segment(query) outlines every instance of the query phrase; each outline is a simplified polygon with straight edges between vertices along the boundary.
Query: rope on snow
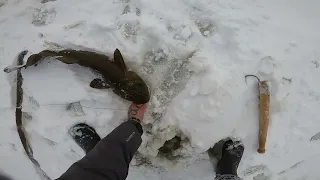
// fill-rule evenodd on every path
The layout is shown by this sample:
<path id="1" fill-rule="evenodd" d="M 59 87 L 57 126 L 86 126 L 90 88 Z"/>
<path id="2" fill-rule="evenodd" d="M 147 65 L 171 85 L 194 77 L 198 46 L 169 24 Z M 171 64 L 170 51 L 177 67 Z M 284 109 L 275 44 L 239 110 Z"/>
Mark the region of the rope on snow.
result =
<path id="1" fill-rule="evenodd" d="M 19 136 L 22 144 L 28 157 L 34 165 L 38 174 L 40 175 L 42 179 L 48 180 L 52 180 L 51 179 L 41 168 L 39 163 L 33 156 L 33 151 L 29 142 L 26 136 L 26 132 L 22 122 L 22 109 L 20 108 L 22 104 L 23 100 L 23 88 L 22 90 L 23 78 L 21 73 L 21 69 L 17 69 L 17 82 L 16 101 L 16 109 L 15 113 L 16 117 L 16 125 Z M 23 51 L 19 54 L 18 59 L 18 66 L 22 65 L 24 57 L 27 53 L 27 51 Z"/>

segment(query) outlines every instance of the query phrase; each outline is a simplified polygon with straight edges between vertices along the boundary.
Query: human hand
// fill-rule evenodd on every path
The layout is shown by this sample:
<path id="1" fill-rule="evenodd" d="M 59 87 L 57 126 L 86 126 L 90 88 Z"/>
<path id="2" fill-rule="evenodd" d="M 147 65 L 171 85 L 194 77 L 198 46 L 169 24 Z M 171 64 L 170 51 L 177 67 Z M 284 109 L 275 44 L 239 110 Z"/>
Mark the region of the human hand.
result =
<path id="1" fill-rule="evenodd" d="M 146 106 L 147 108 L 146 104 L 138 104 L 132 103 L 130 107 L 129 106 L 128 115 L 129 120 L 131 118 L 135 118 L 141 122 L 143 120 L 144 114 L 146 110 Z"/>

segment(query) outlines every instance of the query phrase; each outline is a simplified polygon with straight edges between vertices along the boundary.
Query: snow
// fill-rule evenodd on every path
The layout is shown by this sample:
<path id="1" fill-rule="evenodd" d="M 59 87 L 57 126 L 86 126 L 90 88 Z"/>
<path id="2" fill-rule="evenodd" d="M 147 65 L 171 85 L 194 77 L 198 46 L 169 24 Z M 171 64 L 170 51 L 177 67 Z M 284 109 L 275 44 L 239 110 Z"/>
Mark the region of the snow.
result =
<path id="1" fill-rule="evenodd" d="M 55 0 L 0 0 L 0 65 L 2 69 L 10 65 L 15 65 L 18 53 L 25 49 L 29 50 L 27 57 L 44 49 L 68 48 L 81 49 L 90 49 L 112 55 L 115 48 L 119 48 L 123 55 L 127 66 L 140 74 L 150 86 L 152 97 L 145 116 L 143 142 L 137 155 L 133 160 L 128 179 L 214 179 L 214 170 L 205 151 L 223 138 L 230 137 L 241 139 L 246 149 L 238 171 L 243 179 L 316 179 L 320 178 L 318 169 L 320 141 L 316 138 L 320 128 L 317 111 L 320 106 L 319 62 L 320 58 L 319 13 L 318 8 L 320 4 L 317 0 L 304 1 L 300 0 L 244 0 L 238 1 L 222 0 L 115 0 L 111 1 Z M 105 136 L 124 120 L 130 103 L 117 96 L 109 90 L 96 90 L 89 87 L 90 81 L 98 76 L 89 70 L 77 65 L 67 65 L 49 58 L 38 65 L 22 71 L 23 77 L 24 100 L 23 104 L 24 122 L 35 156 L 44 171 L 53 179 L 59 177 L 74 162 L 83 157 L 84 153 L 72 140 L 68 133 L 68 128 L 78 122 L 85 122 L 93 126 L 101 136 Z M 8 74 L 3 73 L 0 77 L 1 104 L 0 169 L 15 179 L 40 179 L 33 166 L 25 154 L 16 131 L 14 113 L 15 109 L 15 72 Z M 255 74 L 262 80 L 268 80 L 271 88 L 270 121 L 266 150 L 265 154 L 257 154 L 258 116 L 258 88 L 255 78 L 244 80 L 245 74 Z M 182 157 L 175 160 L 168 160 L 158 155 L 158 150 L 165 142 L 178 134 L 183 140 L 183 147 L 174 151 Z"/>

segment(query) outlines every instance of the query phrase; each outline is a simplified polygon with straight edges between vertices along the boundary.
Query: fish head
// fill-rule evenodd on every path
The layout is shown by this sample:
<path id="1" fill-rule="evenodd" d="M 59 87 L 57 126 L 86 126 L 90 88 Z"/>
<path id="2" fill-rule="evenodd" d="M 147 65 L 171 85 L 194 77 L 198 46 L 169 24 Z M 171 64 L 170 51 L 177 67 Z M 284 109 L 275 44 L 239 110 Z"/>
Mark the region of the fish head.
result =
<path id="1" fill-rule="evenodd" d="M 114 91 L 115 93 L 123 98 L 133 102 L 137 104 L 143 104 L 147 103 L 150 99 L 150 92 L 148 86 L 138 74 L 128 69 L 125 64 L 123 57 L 121 53 L 117 48 L 114 52 L 114 64 L 121 70 L 124 77 L 120 82 L 121 82 L 118 87 Z"/>
<path id="2" fill-rule="evenodd" d="M 127 98 L 134 102 L 134 103 L 139 104 L 143 104 L 147 103 L 150 99 L 150 95 L 148 86 L 143 82 L 132 81 L 128 81 L 130 82 L 127 82 L 126 87 L 128 93 L 127 94 Z"/>
<path id="3" fill-rule="evenodd" d="M 149 88 L 139 75 L 132 71 L 128 71 L 126 75 L 127 78 L 126 79 L 123 83 L 122 85 L 124 93 L 123 91 L 123 94 L 125 99 L 132 101 L 137 104 L 144 104 L 150 101 L 150 93 Z"/>

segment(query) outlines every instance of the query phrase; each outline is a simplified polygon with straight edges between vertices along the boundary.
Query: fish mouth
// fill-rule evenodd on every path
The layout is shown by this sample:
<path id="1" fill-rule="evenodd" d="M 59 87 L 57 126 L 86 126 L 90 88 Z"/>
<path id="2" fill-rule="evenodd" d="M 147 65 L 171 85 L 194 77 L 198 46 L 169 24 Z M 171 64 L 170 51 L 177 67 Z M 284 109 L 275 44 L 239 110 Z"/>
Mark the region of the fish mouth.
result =
<path id="1" fill-rule="evenodd" d="M 151 92 L 150 88 L 146 83 L 146 86 L 148 94 L 146 97 L 146 102 L 144 103 L 148 103 L 150 100 L 151 96 Z"/>
<path id="2" fill-rule="evenodd" d="M 145 94 L 137 98 L 138 97 L 133 98 L 136 100 L 132 101 L 137 104 L 145 104 L 149 102 L 150 100 L 150 95 L 148 92 L 148 95 Z"/>
<path id="3" fill-rule="evenodd" d="M 116 88 L 112 91 L 116 94 L 125 99 L 137 104 L 145 104 L 149 102 L 150 98 L 150 90 L 149 86 L 145 85 L 147 84 L 143 82 L 130 82 L 125 84 L 123 88 Z"/>
<path id="4" fill-rule="evenodd" d="M 150 88 L 146 83 L 146 85 L 148 92 L 148 100 L 149 98 L 148 102 L 150 100 L 151 96 L 151 92 Z"/>
<path id="5" fill-rule="evenodd" d="M 141 90 L 139 92 L 135 92 L 137 93 L 136 96 L 133 96 L 134 101 L 133 102 L 137 104 L 145 104 L 149 102 L 150 101 L 151 93 L 149 86 L 145 84 L 143 89 L 142 87 Z"/>

